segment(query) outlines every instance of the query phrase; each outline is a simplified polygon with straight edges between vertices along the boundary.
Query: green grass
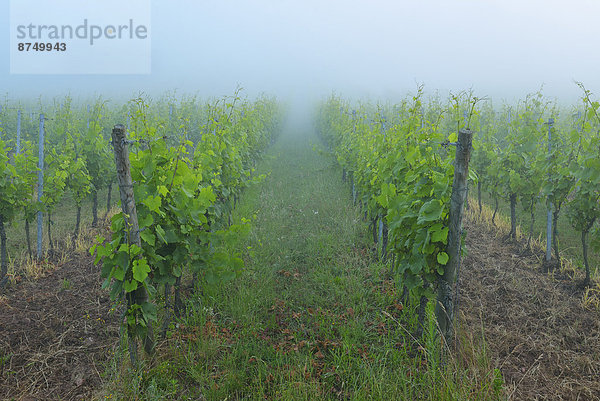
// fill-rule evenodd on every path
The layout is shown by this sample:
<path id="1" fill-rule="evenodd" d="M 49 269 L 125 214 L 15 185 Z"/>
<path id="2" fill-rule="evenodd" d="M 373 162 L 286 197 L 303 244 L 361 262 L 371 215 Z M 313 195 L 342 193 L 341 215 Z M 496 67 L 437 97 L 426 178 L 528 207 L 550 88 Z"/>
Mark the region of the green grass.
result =
<path id="1" fill-rule="evenodd" d="M 108 384 L 99 399 L 196 400 L 475 400 L 501 399 L 501 379 L 490 364 L 483 346 L 463 351 L 475 355 L 469 364 L 453 357 L 444 367 L 440 363 L 431 304 L 424 338 L 412 339 L 416 326 L 414 308 L 399 303 L 399 295 L 386 267 L 373 259 L 366 222 L 361 221 L 360 210 L 352 206 L 349 190 L 341 181 L 341 173 L 332 159 L 313 150 L 310 145 L 318 139 L 287 135 L 268 151 L 257 172 L 270 174 L 264 182 L 247 190 L 235 212 L 234 221 L 256 214 L 251 235 L 238 246 L 246 251 L 246 271 L 236 281 L 188 299 L 188 314 L 158 347 L 157 356 L 145 362 L 144 369 L 136 374 L 117 360 L 127 361 L 124 346 L 107 371 Z"/>

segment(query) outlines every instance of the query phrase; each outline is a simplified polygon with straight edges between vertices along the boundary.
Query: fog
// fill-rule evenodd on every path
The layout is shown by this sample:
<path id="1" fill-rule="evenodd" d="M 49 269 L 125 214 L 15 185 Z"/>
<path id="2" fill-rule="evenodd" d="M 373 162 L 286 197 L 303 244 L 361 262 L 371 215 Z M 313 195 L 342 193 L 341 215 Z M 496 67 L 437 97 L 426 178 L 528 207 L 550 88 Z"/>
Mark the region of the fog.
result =
<path id="1" fill-rule="evenodd" d="M 69 93 L 76 96 L 101 95 L 125 97 L 141 92 L 156 94 L 175 89 L 178 93 L 197 93 L 200 97 L 231 94 L 238 85 L 244 87 L 246 95 L 253 96 L 263 92 L 290 100 L 296 105 L 334 92 L 352 98 L 397 99 L 423 83 L 429 94 L 438 91 L 443 96 L 449 92 L 472 88 L 477 96 L 487 96 L 499 101 L 513 101 L 543 86 L 543 93 L 564 103 L 576 102 L 581 93 L 572 80 L 581 81 L 594 92 L 600 93 L 600 25 L 596 22 L 600 13 L 600 2 L 593 0 L 554 1 L 528 0 L 483 1 L 479 0 L 367 0 L 360 1 L 344 0 L 153 0 L 151 29 L 152 47 L 151 73 L 146 75 L 18 75 L 9 73 L 8 40 L 7 29 L 0 37 L 1 59 L 0 88 L 9 98 L 40 95 L 51 96 Z M 9 1 L 3 0 L 0 9 L 0 27 L 9 24 Z M 106 54 L 107 58 L 118 59 L 119 54 Z"/>

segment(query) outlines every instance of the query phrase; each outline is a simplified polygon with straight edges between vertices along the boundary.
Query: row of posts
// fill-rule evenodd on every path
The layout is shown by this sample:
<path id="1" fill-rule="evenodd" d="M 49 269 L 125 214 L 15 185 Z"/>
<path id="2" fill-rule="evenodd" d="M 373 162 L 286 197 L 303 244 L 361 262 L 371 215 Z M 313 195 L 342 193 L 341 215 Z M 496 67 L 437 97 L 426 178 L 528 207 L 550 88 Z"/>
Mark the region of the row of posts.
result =
<path id="1" fill-rule="evenodd" d="M 551 261 L 552 233 L 552 213 L 553 205 L 550 200 L 548 203 L 547 215 L 546 240 L 546 260 L 547 262 Z M 549 118 L 546 124 L 548 127 L 548 154 L 550 155 L 552 151 L 552 130 L 554 122 L 554 118 Z M 381 121 L 383 134 L 385 139 L 386 128 L 384 116 Z M 356 203 L 356 192 L 354 184 L 352 182 L 352 194 L 354 203 Z M 511 109 L 508 112 L 508 124 L 511 124 Z M 463 111 L 463 117 L 467 122 L 468 116 L 467 111 Z M 356 115 L 356 110 L 352 110 L 354 119 Z M 343 114 L 343 108 L 340 107 L 340 113 Z M 423 119 L 421 122 L 421 126 L 423 129 Z M 465 206 L 468 208 L 468 201 Z M 581 114 L 579 112 L 578 117 L 579 118 Z M 551 178 L 549 173 L 548 179 Z"/>
<path id="2" fill-rule="evenodd" d="M 552 213 L 553 205 L 551 201 L 548 202 L 547 216 L 546 239 L 546 261 L 551 261 L 552 239 Z M 554 118 L 549 118 L 546 124 L 548 127 L 548 155 L 550 155 L 552 151 L 552 130 L 554 122 Z M 445 272 L 454 277 L 447 277 L 449 282 L 453 282 L 458 274 L 459 258 L 454 262 L 458 265 L 451 269 L 445 269 L 448 270 L 454 270 L 454 272 Z M 382 234 L 383 219 L 380 219 L 379 224 L 378 236 L 381 240 Z M 356 190 L 353 181 L 352 183 L 352 192 L 354 203 L 356 203 Z M 452 319 L 453 313 L 447 309 L 444 314 L 446 319 L 450 316 L 450 322 Z M 446 308 L 452 308 L 451 304 L 440 299 Z M 385 138 L 385 120 L 382 120 L 382 129 Z M 448 327 L 443 327 L 442 331 L 448 334 Z M 508 122 L 510 125 L 511 118 L 511 114 L 509 109 Z M 466 122 L 468 116 L 466 110 L 463 115 Z M 465 195 L 464 203 L 468 205 Z M 439 311 L 438 312 L 438 317 L 441 317 Z M 467 166 L 469 157 L 467 155 Z M 356 112 L 353 111 L 354 117 Z M 341 108 L 339 112 L 343 112 Z M 465 190 L 466 188 L 466 181 L 465 183 Z M 549 179 L 551 178 L 549 173 Z M 446 323 L 450 323 L 447 320 Z M 458 219 L 460 222 L 461 218 Z"/>
<path id="3" fill-rule="evenodd" d="M 38 180 L 37 199 L 41 204 L 44 188 L 44 152 L 45 130 L 45 117 L 42 112 L 39 116 L 39 127 L 38 150 Z M 38 260 L 42 258 L 42 254 L 43 250 L 42 246 L 43 230 L 43 213 L 40 209 L 36 214 L 37 224 L 37 244 L 36 255 Z M 17 127 L 16 154 L 20 154 L 21 150 L 21 138 L 22 116 L 22 112 L 19 108 L 17 111 Z M 89 129 L 89 118 L 88 116 L 87 126 Z M 33 120 L 34 113 L 30 113 Z M 2 111 L 2 106 L 0 106 L 0 114 Z M 89 105 L 88 107 L 88 114 L 89 112 Z"/>
<path id="4" fill-rule="evenodd" d="M 548 201 L 547 215 L 546 234 L 546 254 L 545 258 L 546 262 L 551 262 L 552 240 L 552 213 L 553 205 L 551 201 Z M 549 118 L 547 122 L 544 124 L 548 126 L 548 155 L 550 156 L 552 149 L 552 130 L 554 122 L 554 118 Z M 507 119 L 509 126 L 510 131 L 511 115 L 511 111 L 509 108 Z M 463 115 L 465 120 L 467 120 L 467 113 L 465 110 Z M 551 180 L 551 173 L 548 173 L 548 179 Z M 468 209 L 468 201 L 466 205 Z M 578 118 L 580 115 L 578 113 Z"/>
<path id="5" fill-rule="evenodd" d="M 38 166 L 39 169 L 38 174 L 38 202 L 41 202 L 41 198 L 43 194 L 43 187 L 44 179 L 43 181 L 44 158 L 44 123 L 45 119 L 44 114 L 40 114 L 39 119 L 39 125 Z M 42 254 L 42 231 L 43 215 L 41 211 L 38 211 L 37 216 L 37 258 L 41 260 Z M 22 112 L 19 108 L 17 111 L 17 125 L 16 154 L 20 154 L 21 148 L 21 136 L 22 116 Z M 2 113 L 3 108 L 0 104 L 0 113 Z M 33 111 L 31 114 L 31 119 L 33 119 Z"/>
<path id="6" fill-rule="evenodd" d="M 44 184 L 44 152 L 45 130 L 45 117 L 43 113 L 39 115 L 39 129 L 38 152 L 38 185 L 37 198 L 38 202 L 41 202 L 43 194 Z M 36 255 L 38 260 L 42 258 L 43 218 L 43 213 L 41 210 L 37 212 L 37 250 Z M 20 154 L 21 150 L 21 138 L 22 116 L 22 112 L 19 108 L 17 111 L 17 123 L 16 154 Z M 87 130 L 90 126 L 90 107 L 88 104 L 87 109 L 88 114 L 87 121 Z M 171 123 L 173 112 L 173 106 L 169 105 L 169 119 Z M 129 130 L 130 120 L 130 116 L 128 113 L 127 118 L 127 127 Z M 33 120 L 34 113 L 32 111 L 30 114 L 31 119 Z M 2 113 L 3 109 L 2 105 L 0 105 L 0 114 Z"/>

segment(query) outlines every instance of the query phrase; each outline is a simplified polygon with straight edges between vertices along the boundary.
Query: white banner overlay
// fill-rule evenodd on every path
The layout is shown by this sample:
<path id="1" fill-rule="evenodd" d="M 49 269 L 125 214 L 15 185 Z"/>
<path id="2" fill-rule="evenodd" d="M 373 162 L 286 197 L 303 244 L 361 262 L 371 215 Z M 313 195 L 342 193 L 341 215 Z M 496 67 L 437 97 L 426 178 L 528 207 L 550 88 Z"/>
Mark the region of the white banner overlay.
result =
<path id="1" fill-rule="evenodd" d="M 10 74 L 151 74 L 151 0 L 10 0 Z"/>

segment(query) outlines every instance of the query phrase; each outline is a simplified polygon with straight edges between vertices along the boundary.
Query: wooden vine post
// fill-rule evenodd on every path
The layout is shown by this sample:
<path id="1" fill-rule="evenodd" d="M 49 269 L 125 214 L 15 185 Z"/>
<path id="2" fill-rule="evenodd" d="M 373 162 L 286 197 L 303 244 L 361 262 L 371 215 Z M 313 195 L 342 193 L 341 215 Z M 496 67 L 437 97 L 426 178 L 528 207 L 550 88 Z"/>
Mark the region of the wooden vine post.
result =
<path id="1" fill-rule="evenodd" d="M 547 219 L 546 242 L 546 256 L 545 260 L 548 264 L 551 260 L 552 242 L 552 229 L 553 205 L 551 201 L 549 201 L 547 211 Z M 552 127 L 554 123 L 554 119 L 550 118 L 546 124 L 548 125 L 548 154 L 550 158 L 552 149 Z M 548 174 L 548 180 L 550 181 L 552 179 L 550 171 Z M 550 198 L 551 194 L 547 197 Z"/>
<path id="2" fill-rule="evenodd" d="M 128 144 L 126 137 L 126 131 L 124 125 L 117 125 L 113 128 L 112 135 L 112 144 L 113 144 L 122 209 L 125 216 L 125 221 L 129 231 L 129 243 L 141 247 L 140 233 L 136 206 L 133 189 L 133 182 L 131 177 Z M 128 295 L 127 300 L 129 309 L 133 304 L 141 305 L 148 300 L 148 295 L 145 287 L 140 285 L 136 290 Z M 134 334 L 128 324 L 128 336 L 130 356 L 133 365 L 137 365 L 137 346 L 135 332 Z M 149 355 L 154 351 L 154 337 L 151 322 L 147 322 L 147 332 L 144 341 L 144 349 Z"/>
<path id="3" fill-rule="evenodd" d="M 453 291 L 459 275 L 462 228 L 462 221 L 464 206 L 467 195 L 468 168 L 472 149 L 472 132 L 468 129 L 461 129 L 458 134 L 458 139 L 456 152 L 449 218 L 449 226 L 448 239 L 446 251 L 449 257 L 448 262 L 445 267 L 444 275 L 438 280 L 436 315 L 441 332 L 447 344 L 451 344 L 454 332 L 454 320 L 458 314 L 458 292 Z"/>
<path id="4" fill-rule="evenodd" d="M 45 119 L 44 114 L 40 114 L 39 131 L 38 156 L 38 184 L 37 191 L 38 201 L 41 205 L 42 200 L 44 184 L 44 138 L 45 134 L 44 123 Z M 43 212 L 38 209 L 37 216 L 37 259 L 41 260 L 43 255 L 42 253 L 43 223 Z"/>

